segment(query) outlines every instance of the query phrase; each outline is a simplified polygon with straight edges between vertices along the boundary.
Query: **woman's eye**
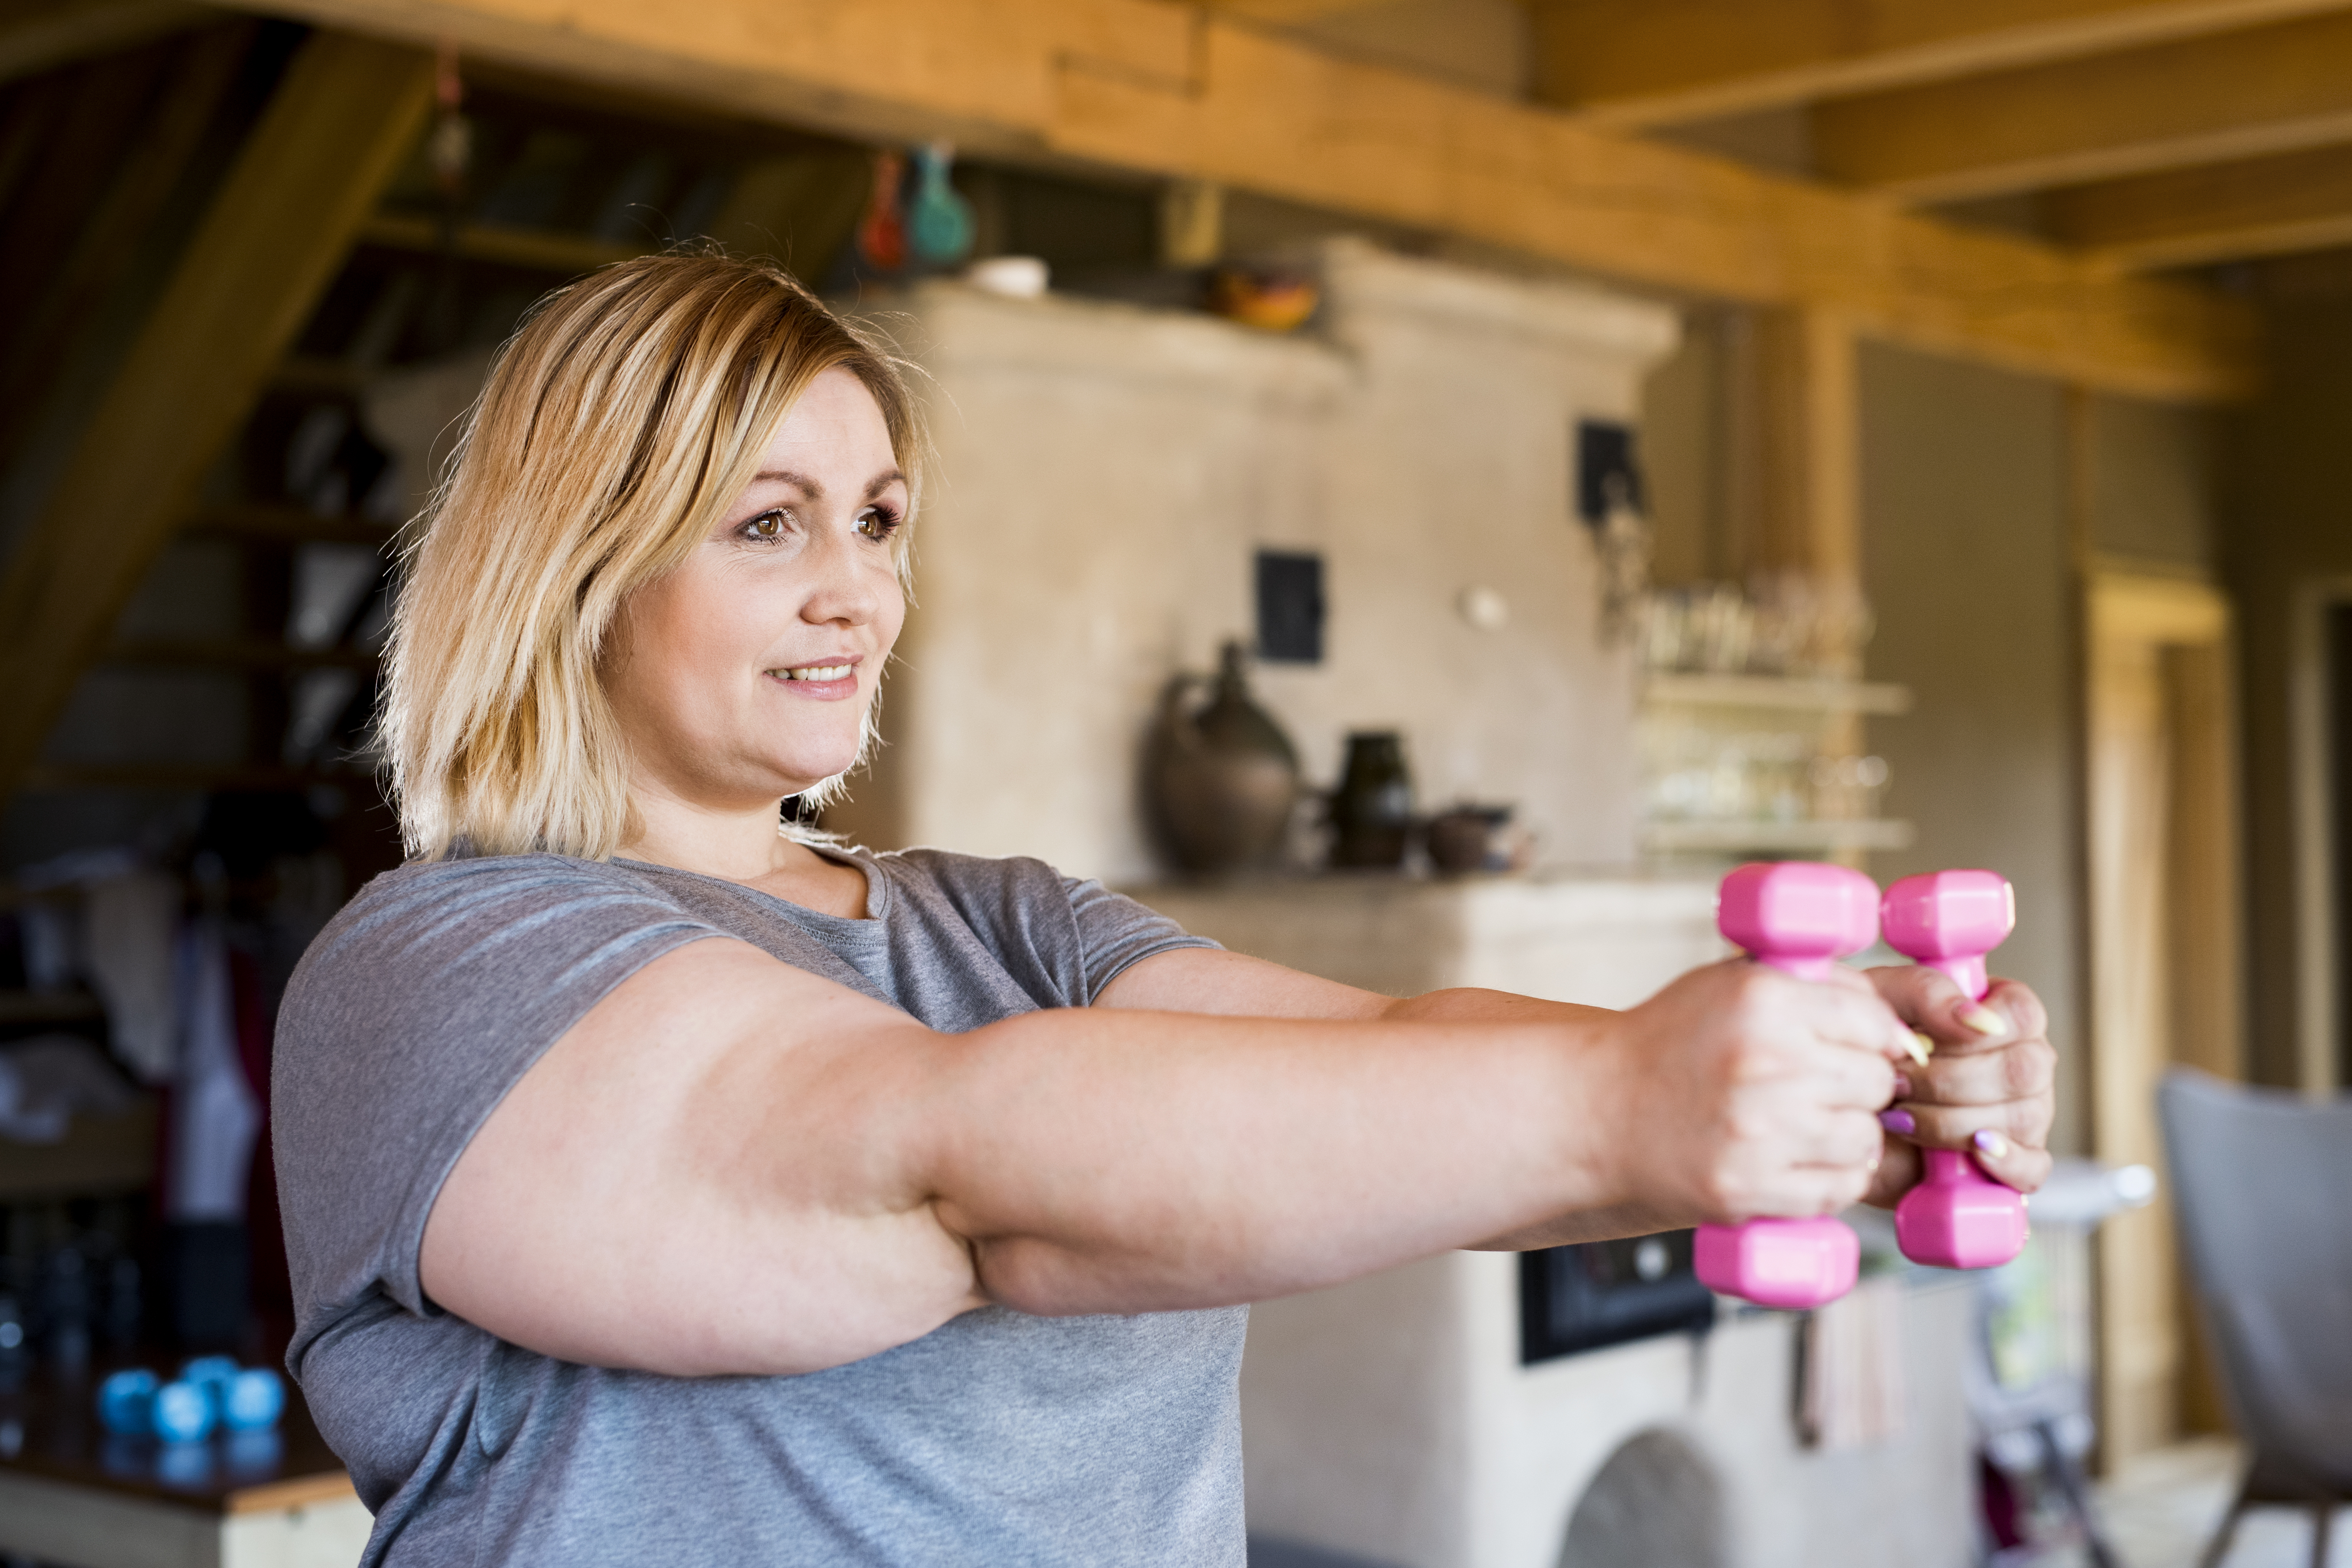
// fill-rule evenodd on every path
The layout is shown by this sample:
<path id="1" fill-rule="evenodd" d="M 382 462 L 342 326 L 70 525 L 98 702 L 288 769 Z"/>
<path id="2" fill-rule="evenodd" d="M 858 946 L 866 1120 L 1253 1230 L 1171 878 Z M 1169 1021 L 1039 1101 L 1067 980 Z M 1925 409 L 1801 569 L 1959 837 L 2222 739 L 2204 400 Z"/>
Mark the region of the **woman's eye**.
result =
<path id="1" fill-rule="evenodd" d="M 882 508 L 868 508 L 859 515 L 856 524 L 857 531 L 873 541 L 879 542 L 888 539 L 898 529 L 900 520 L 897 513 Z"/>
<path id="2" fill-rule="evenodd" d="M 782 510 L 773 510 L 759 515 L 746 523 L 741 531 L 746 537 L 758 542 L 773 542 L 782 536 L 790 521 L 790 514 Z"/>

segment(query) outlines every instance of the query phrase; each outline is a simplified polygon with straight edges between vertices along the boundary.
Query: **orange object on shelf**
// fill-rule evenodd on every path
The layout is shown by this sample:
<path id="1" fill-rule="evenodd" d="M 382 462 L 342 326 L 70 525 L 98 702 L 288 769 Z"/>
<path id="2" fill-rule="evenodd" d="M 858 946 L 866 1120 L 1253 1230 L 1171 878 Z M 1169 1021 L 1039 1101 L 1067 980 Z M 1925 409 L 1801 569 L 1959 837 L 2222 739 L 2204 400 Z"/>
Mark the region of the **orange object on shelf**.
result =
<path id="1" fill-rule="evenodd" d="M 1319 288 L 1314 280 L 1293 276 L 1252 273 L 1236 269 L 1219 270 L 1212 281 L 1209 302 L 1215 313 L 1252 328 L 1275 332 L 1287 332 L 1306 321 L 1319 303 Z"/>
<path id="2" fill-rule="evenodd" d="M 875 154 L 873 192 L 855 234 L 858 256 L 872 268 L 884 272 L 898 272 L 906 264 L 908 243 L 904 220 L 900 211 L 899 193 L 906 164 L 901 153 L 885 150 Z"/>

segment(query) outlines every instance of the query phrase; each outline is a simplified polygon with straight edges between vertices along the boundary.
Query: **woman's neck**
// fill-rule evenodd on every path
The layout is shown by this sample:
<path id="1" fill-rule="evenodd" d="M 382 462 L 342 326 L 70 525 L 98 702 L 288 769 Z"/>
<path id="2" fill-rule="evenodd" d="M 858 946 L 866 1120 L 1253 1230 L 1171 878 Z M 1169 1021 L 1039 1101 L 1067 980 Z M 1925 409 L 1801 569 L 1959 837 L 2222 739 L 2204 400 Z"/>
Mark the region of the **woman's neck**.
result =
<path id="1" fill-rule="evenodd" d="M 616 850 L 620 857 L 740 883 L 807 908 L 848 918 L 866 918 L 866 884 L 862 871 L 824 858 L 780 832 L 779 801 L 754 812 L 715 812 L 656 794 L 635 800 L 638 832 Z"/>

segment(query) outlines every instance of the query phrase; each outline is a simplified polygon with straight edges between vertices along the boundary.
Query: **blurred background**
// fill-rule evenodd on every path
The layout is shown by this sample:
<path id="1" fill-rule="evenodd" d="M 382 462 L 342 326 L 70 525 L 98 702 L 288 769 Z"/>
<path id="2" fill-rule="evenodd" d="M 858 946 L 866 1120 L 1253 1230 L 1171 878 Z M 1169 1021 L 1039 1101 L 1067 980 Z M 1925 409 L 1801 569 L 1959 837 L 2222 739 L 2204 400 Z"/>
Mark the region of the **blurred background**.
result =
<path id="1" fill-rule="evenodd" d="M 2351 1468 L 2352 1149 L 2352 5 L 2315 0 L 584 0 L 559 19 L 502 0 L 309 0 L 249 11 L 161 0 L 0 0 L 0 1549 L 54 1563 L 220 1561 L 237 1528 L 305 1561 L 351 1561 L 366 1521 L 295 1400 L 274 1452 L 105 1435 L 89 1400 L 105 1373 L 211 1351 L 273 1365 L 292 1326 L 267 1151 L 270 1024 L 293 963 L 345 898 L 401 855 L 368 732 L 402 525 L 424 505 L 496 347 L 545 292 L 614 260 L 688 244 L 772 258 L 916 363 L 940 453 L 877 757 L 821 825 L 869 845 L 1030 854 L 1127 888 L 1228 944 L 1387 992 L 1478 984 L 1618 1006 L 1715 955 L 1714 884 L 1743 859 L 1835 858 L 1877 877 L 1990 867 L 2016 885 L 2019 927 L 1993 961 L 2050 1005 L 2065 1165 L 2020 1263 L 1980 1278 L 1913 1268 L 1876 1230 L 1856 1297 L 1801 1317 L 1712 1300 L 1690 1276 L 1687 1236 L 1514 1258 L 1465 1254 L 1258 1310 L 1244 1385 L 1255 1555 L 1272 1564 L 2189 1563 L 2244 1500 L 2229 1562 L 2324 1562 Z"/>

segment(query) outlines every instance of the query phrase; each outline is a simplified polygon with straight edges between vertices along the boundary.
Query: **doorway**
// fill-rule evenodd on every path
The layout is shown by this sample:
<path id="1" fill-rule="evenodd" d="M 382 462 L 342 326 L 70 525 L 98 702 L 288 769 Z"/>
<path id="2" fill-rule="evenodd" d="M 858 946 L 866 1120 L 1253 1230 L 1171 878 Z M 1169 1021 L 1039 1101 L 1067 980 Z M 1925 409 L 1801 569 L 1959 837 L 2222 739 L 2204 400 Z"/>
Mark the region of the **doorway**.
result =
<path id="1" fill-rule="evenodd" d="M 2164 1166 L 2153 1098 L 2167 1068 L 2184 1064 L 2229 1079 L 2242 1077 L 2240 847 L 2231 615 L 2228 598 L 2203 580 L 2101 568 L 2089 580 L 2086 712 L 2092 1129 L 2095 1152 L 2104 1163 Z M 2099 1234 L 2100 1426 L 2105 1464 L 2165 1445 L 2183 1431 L 2218 1426 L 2220 1414 L 2175 1255 L 2170 1209 L 2160 1194 L 2156 1205 L 2113 1218 Z"/>

